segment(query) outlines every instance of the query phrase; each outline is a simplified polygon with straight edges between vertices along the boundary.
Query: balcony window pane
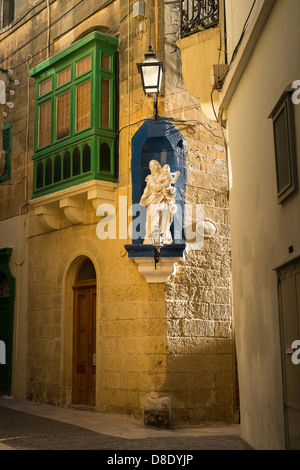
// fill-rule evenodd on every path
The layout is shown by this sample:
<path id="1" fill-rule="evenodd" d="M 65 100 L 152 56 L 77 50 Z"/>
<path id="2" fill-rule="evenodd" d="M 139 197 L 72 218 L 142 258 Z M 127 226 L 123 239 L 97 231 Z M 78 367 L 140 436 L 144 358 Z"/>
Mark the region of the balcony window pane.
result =
<path id="1" fill-rule="evenodd" d="M 36 186 L 37 188 L 38 189 L 43 187 L 43 162 L 39 162 L 37 166 Z"/>
<path id="2" fill-rule="evenodd" d="M 57 140 L 69 136 L 70 128 L 70 91 L 68 91 L 60 95 L 57 98 Z"/>
<path id="3" fill-rule="evenodd" d="M 102 69 L 106 70 L 110 70 L 110 56 L 109 56 L 102 54 Z"/>
<path id="4" fill-rule="evenodd" d="M 79 61 L 76 65 L 76 76 L 78 76 L 90 70 L 91 70 L 91 56 L 89 56 Z"/>
<path id="5" fill-rule="evenodd" d="M 107 143 L 103 143 L 100 147 L 100 171 L 109 172 L 111 171 L 111 161 L 110 148 L 108 144 Z"/>
<path id="6" fill-rule="evenodd" d="M 47 93 L 52 91 L 52 77 L 44 81 L 39 84 L 39 96 L 42 96 Z"/>
<path id="7" fill-rule="evenodd" d="M 70 178 L 71 174 L 71 159 L 70 152 L 68 151 L 64 154 L 63 165 L 63 178 L 66 179 Z"/>
<path id="8" fill-rule="evenodd" d="M 91 150 L 89 145 L 87 143 L 84 147 L 83 152 L 83 171 L 84 173 L 90 171 L 91 169 Z"/>
<path id="9" fill-rule="evenodd" d="M 90 126 L 91 118 L 91 83 L 92 82 L 88 81 L 78 86 L 77 85 L 76 94 L 76 130 L 77 132 Z"/>
<path id="10" fill-rule="evenodd" d="M 78 147 L 76 147 L 73 153 L 72 171 L 73 176 L 76 176 L 80 174 L 80 151 Z"/>
<path id="11" fill-rule="evenodd" d="M 39 147 L 42 147 L 51 143 L 51 100 L 48 100 L 40 105 L 39 108 Z"/>
<path id="12" fill-rule="evenodd" d="M 102 119 L 101 120 L 102 126 L 109 127 L 110 125 L 110 81 L 106 79 L 102 79 L 102 95 L 101 93 L 102 99 L 101 101 L 102 105 L 101 110 L 102 115 Z"/>
<path id="13" fill-rule="evenodd" d="M 56 156 L 54 163 L 54 183 L 61 181 L 61 158 L 59 154 L 58 156 Z"/>
<path id="14" fill-rule="evenodd" d="M 45 185 L 47 186 L 52 184 L 52 160 L 50 159 L 49 158 L 46 162 L 45 179 Z"/>
<path id="15" fill-rule="evenodd" d="M 62 71 L 57 74 L 57 85 L 58 87 L 63 85 L 71 80 L 71 69 L 70 67 Z"/>

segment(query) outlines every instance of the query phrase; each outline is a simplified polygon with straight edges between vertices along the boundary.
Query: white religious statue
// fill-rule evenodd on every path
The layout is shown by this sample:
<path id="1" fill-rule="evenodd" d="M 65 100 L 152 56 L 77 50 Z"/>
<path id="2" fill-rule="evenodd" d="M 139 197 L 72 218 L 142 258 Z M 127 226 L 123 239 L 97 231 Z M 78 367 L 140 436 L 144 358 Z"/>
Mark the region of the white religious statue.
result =
<path id="1" fill-rule="evenodd" d="M 140 201 L 140 204 L 147 208 L 146 234 L 143 244 L 152 244 L 152 240 L 151 236 L 159 228 L 163 238 L 163 244 L 171 244 L 173 241 L 170 229 L 174 215 L 177 210 L 175 203 L 175 188 L 171 186 L 176 182 L 180 174 L 178 171 L 171 173 L 169 165 L 165 165 L 162 167 L 160 163 L 154 159 L 149 162 L 150 175 L 146 177 L 146 186 Z"/>

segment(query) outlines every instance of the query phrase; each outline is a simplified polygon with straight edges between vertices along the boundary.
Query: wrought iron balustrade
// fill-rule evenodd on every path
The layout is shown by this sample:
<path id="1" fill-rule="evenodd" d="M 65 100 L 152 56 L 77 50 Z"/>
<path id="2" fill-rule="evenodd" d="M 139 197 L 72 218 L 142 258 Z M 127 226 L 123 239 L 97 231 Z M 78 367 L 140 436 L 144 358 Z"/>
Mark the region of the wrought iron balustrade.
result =
<path id="1" fill-rule="evenodd" d="M 206 29 L 214 26 L 219 23 L 219 0 L 181 0 L 181 37 L 184 37 L 194 33 L 202 29 Z"/>

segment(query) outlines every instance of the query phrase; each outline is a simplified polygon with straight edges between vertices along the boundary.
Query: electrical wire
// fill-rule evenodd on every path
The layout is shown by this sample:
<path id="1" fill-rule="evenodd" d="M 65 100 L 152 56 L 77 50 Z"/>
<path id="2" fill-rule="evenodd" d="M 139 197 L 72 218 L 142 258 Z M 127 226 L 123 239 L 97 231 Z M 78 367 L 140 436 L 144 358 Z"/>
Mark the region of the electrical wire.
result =
<path id="1" fill-rule="evenodd" d="M 243 39 L 244 36 L 248 25 L 248 22 L 253 11 L 254 7 L 256 3 L 256 0 L 254 0 L 251 8 L 247 18 L 244 24 L 240 38 L 233 52 L 228 68 L 230 69 L 231 66 L 236 56 Z"/>
<path id="2" fill-rule="evenodd" d="M 199 125 L 203 127 L 211 134 L 216 138 L 221 139 L 223 138 L 217 135 L 211 130 L 202 122 L 198 120 L 193 119 L 191 120 L 185 120 L 177 118 L 171 117 L 166 117 L 166 119 L 170 120 L 171 122 L 173 121 L 181 123 L 179 124 L 184 124 Z"/>
<path id="3" fill-rule="evenodd" d="M 232 56 L 229 63 L 226 71 L 224 75 L 223 76 L 218 78 L 218 79 L 212 88 L 211 94 L 210 95 L 212 108 L 216 119 L 220 124 L 219 119 L 217 115 L 213 99 L 213 94 L 215 90 L 220 89 L 221 89 L 223 85 L 225 80 L 228 75 L 232 65 L 237 55 L 239 49 L 241 45 L 245 34 L 247 29 L 248 23 L 253 11 L 255 5 L 257 0 L 254 0 L 251 7 L 248 15 L 242 29 L 242 32 L 238 41 L 233 51 Z M 222 44 L 220 42 L 220 47 L 219 51 L 221 51 Z M 219 56 L 220 58 L 220 53 Z"/>
<path id="4" fill-rule="evenodd" d="M 105 33 L 108 34 L 117 26 L 132 12 L 133 8 L 132 6 L 127 13 L 115 24 Z"/>
<path id="5" fill-rule="evenodd" d="M 14 56 L 14 55 L 32 42 L 34 41 L 40 36 L 46 32 L 52 27 L 76 8 L 85 0 L 80 0 L 77 4 L 70 9 L 54 21 L 53 22 L 50 26 L 48 26 L 41 31 L 36 35 L 31 38 L 31 39 L 15 50 L 13 52 L 3 59 L 0 62 L 1 63 L 9 59 Z"/>
<path id="6" fill-rule="evenodd" d="M 50 56 L 50 38 L 51 20 L 51 19 L 50 1 L 46 0 L 47 8 L 48 23 L 47 40 L 47 56 L 48 60 Z"/>
<path id="7" fill-rule="evenodd" d="M 105 33 L 108 34 L 119 24 L 125 19 L 132 10 L 132 7 L 129 12 L 128 12 L 115 24 Z M 53 44 L 54 44 L 54 41 L 52 41 L 52 42 L 43 48 L 34 54 L 31 55 L 32 59 L 33 58 L 37 56 L 46 50 Z M 22 63 L 20 63 L 14 67 L 13 68 L 14 71 L 18 68 L 24 64 Z M 114 0 L 109 0 L 112 1 L 116 1 Z"/>
<path id="8" fill-rule="evenodd" d="M 166 117 L 160 118 L 160 117 L 157 119 L 166 119 L 170 121 L 171 122 L 173 121 L 183 125 L 185 124 L 190 125 L 199 125 L 203 127 L 216 138 L 221 139 L 222 141 L 222 137 L 215 134 L 202 122 L 198 120 L 184 120 L 179 118 L 173 117 Z M 119 129 L 119 134 L 125 129 L 132 126 L 137 125 L 151 119 L 148 117 L 129 124 Z"/>
<path id="9" fill-rule="evenodd" d="M 27 11 L 22 17 L 18 18 L 11 23 L 7 29 L 6 27 L 4 31 L 0 31 L 0 36 L 6 33 L 11 29 L 13 28 L 18 24 L 30 13 L 41 4 L 46 0 L 41 0 L 40 2 L 36 4 Z"/>
<path id="10" fill-rule="evenodd" d="M 79 0 L 79 2 L 63 14 L 58 18 L 52 22 L 52 24 L 48 26 L 41 31 L 36 35 L 31 38 L 31 39 L 15 50 L 10 54 L 6 57 L 1 60 L 0 59 L 0 63 L 2 63 L 7 60 L 14 56 L 14 55 L 32 42 L 34 41 L 40 36 L 49 30 L 66 16 L 72 12 L 84 2 L 86 0 Z M 93 12 L 93 14 L 94 14 L 101 10 L 116 0 L 107 0 L 106 2 Z M 83 22 L 86 19 L 82 19 Z M 90 15 L 89 13 L 88 18 Z M 16 69 L 17 67 L 13 68 Z"/>
<path id="11" fill-rule="evenodd" d="M 248 23 L 252 13 L 257 0 L 254 0 L 246 20 L 243 26 L 242 32 L 237 44 L 234 49 L 229 63 L 227 69 L 225 73 L 218 81 L 214 86 L 212 93 L 219 87 L 223 84 L 226 78 L 237 55 L 237 54 L 242 42 L 247 29 Z"/>
<path id="12" fill-rule="evenodd" d="M 229 63 L 227 69 L 225 73 L 222 77 L 217 80 L 213 87 L 210 95 L 213 112 L 215 116 L 216 120 L 220 126 L 221 131 L 224 145 L 227 158 L 227 169 L 228 183 L 229 181 L 229 175 L 228 152 L 228 145 L 227 140 L 224 133 L 221 116 L 216 111 L 213 98 L 213 94 L 216 89 L 221 89 L 234 61 L 236 57 L 243 40 L 248 24 L 250 18 L 257 0 L 254 0 L 252 4 L 251 8 L 245 22 L 243 26 L 242 32 L 239 39 L 237 44 L 234 49 Z M 222 42 L 220 37 L 219 61 L 220 59 L 220 54 L 222 47 Z M 230 190 L 228 187 L 228 195 Z"/>

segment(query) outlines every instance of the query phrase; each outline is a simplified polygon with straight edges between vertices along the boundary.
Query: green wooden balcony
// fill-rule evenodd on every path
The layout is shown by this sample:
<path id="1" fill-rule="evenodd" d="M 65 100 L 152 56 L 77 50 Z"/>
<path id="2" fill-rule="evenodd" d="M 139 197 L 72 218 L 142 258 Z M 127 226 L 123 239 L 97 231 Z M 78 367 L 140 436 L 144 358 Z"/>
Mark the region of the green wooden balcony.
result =
<path id="1" fill-rule="evenodd" d="M 95 31 L 36 67 L 29 74 L 36 80 L 35 113 L 35 139 L 33 161 L 33 199 L 37 198 L 93 180 L 116 182 L 117 116 L 116 58 L 118 39 Z"/>
<path id="2" fill-rule="evenodd" d="M 33 178 L 33 196 L 34 198 L 46 195 L 51 193 L 57 191 L 92 180 L 100 180 L 114 182 L 116 181 L 115 168 L 115 140 L 93 134 L 91 134 L 67 144 L 54 147 L 51 152 L 41 156 L 37 155 L 34 159 Z"/>

